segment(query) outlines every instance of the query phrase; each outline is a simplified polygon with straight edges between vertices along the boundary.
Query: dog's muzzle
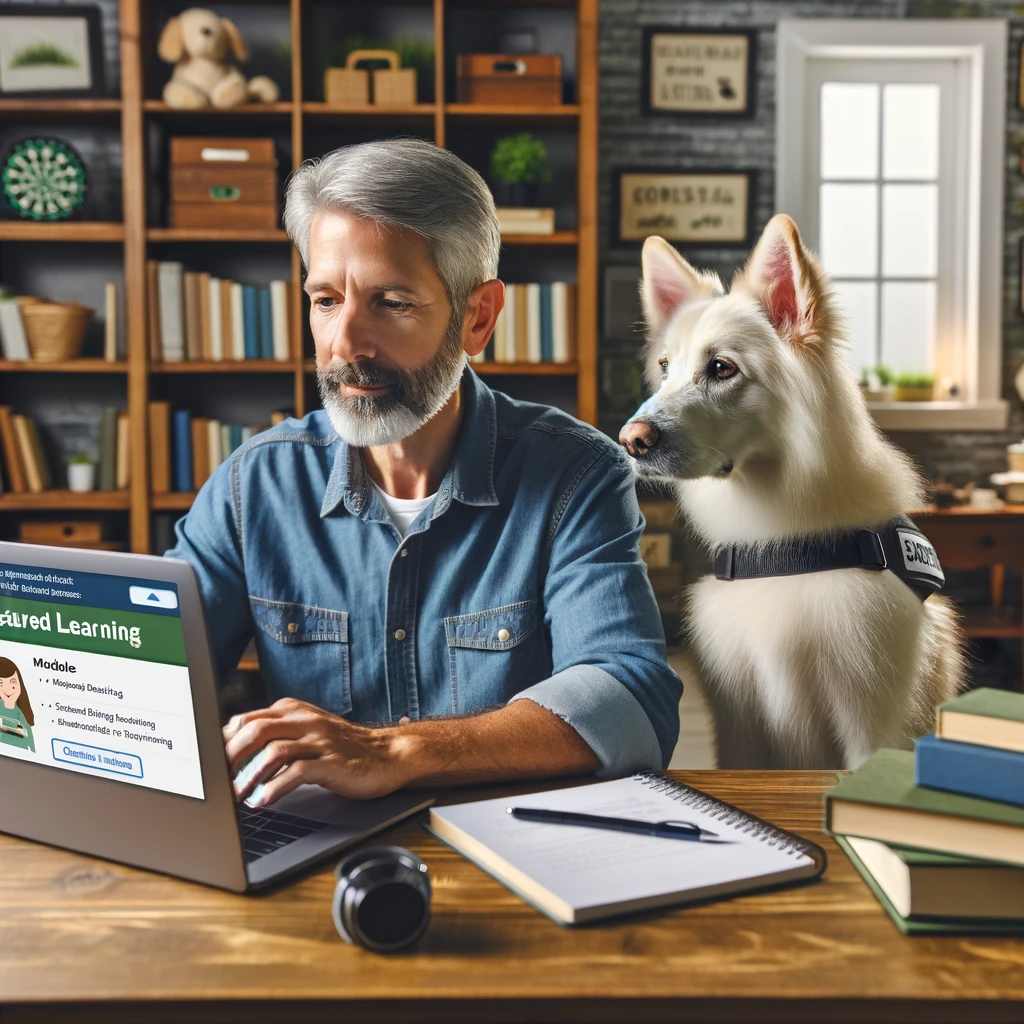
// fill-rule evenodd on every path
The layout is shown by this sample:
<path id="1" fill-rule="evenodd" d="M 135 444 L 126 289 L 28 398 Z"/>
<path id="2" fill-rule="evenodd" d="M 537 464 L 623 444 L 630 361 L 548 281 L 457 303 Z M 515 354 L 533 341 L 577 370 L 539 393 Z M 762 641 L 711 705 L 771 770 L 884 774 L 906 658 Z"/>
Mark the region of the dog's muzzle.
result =
<path id="1" fill-rule="evenodd" d="M 635 458 L 643 457 L 659 443 L 660 433 L 654 425 L 642 420 L 632 420 L 624 425 L 619 436 L 619 443 L 625 448 L 629 455 Z"/>

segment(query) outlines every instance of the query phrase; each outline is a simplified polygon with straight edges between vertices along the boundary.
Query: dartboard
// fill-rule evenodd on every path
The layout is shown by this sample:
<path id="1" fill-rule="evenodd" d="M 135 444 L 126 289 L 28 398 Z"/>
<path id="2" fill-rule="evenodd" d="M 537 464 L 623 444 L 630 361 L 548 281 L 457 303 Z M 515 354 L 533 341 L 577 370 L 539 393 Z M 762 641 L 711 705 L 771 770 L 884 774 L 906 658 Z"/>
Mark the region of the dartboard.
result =
<path id="1" fill-rule="evenodd" d="M 86 188 L 85 171 L 81 161 L 73 149 L 66 144 L 50 139 L 27 139 L 17 144 L 5 163 L 2 174 L 4 193 L 10 205 L 20 216 L 37 220 L 57 220 L 71 215 L 83 204 Z"/>

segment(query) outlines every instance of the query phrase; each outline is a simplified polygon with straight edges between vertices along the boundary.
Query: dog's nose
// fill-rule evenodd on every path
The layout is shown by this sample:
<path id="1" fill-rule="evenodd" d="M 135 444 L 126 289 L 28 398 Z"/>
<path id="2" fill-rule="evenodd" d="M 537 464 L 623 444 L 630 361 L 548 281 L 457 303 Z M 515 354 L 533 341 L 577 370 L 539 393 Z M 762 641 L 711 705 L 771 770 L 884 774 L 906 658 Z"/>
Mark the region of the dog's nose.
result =
<path id="1" fill-rule="evenodd" d="M 651 423 L 643 421 L 630 421 L 620 430 L 619 441 L 631 456 L 636 457 L 646 455 L 659 441 L 660 433 Z"/>

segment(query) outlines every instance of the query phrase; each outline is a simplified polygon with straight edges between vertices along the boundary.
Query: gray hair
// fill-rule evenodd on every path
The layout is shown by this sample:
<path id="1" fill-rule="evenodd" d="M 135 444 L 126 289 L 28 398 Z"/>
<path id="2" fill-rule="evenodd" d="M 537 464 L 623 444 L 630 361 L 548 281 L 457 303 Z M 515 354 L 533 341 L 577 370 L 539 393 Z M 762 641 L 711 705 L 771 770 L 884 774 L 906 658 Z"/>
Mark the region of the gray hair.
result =
<path id="1" fill-rule="evenodd" d="M 318 159 L 306 160 L 287 183 L 283 224 L 308 269 L 311 224 L 317 211 L 342 209 L 375 222 L 412 230 L 427 241 L 432 264 L 443 282 L 455 317 L 464 311 L 470 292 L 480 284 L 497 277 L 500 235 L 493 197 L 482 177 L 454 154 L 425 141 L 413 139 L 390 139 L 339 148 Z"/>

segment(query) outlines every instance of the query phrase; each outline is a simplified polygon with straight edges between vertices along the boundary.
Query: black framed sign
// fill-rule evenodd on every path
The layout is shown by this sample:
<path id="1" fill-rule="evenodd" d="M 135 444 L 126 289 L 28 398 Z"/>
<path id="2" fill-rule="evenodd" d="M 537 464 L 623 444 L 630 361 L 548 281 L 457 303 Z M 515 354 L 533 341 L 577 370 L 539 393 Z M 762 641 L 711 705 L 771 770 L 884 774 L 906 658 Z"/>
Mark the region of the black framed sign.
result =
<path id="1" fill-rule="evenodd" d="M 613 212 L 612 239 L 617 244 L 641 244 L 649 235 L 659 235 L 670 242 L 708 247 L 746 246 L 750 242 L 754 171 L 704 170 L 680 172 L 663 169 L 630 168 L 613 170 L 612 187 Z"/>
<path id="2" fill-rule="evenodd" d="M 103 62 L 100 11 L 96 5 L 70 5 L 2 4 L 0 8 L 0 95 L 11 97 L 41 97 L 62 98 L 96 96 L 103 94 Z"/>
<path id="3" fill-rule="evenodd" d="M 757 33 L 753 30 L 697 29 L 674 26 L 645 28 L 643 35 L 642 112 L 646 115 L 679 115 L 717 117 L 750 117 L 754 110 L 754 76 Z"/>

